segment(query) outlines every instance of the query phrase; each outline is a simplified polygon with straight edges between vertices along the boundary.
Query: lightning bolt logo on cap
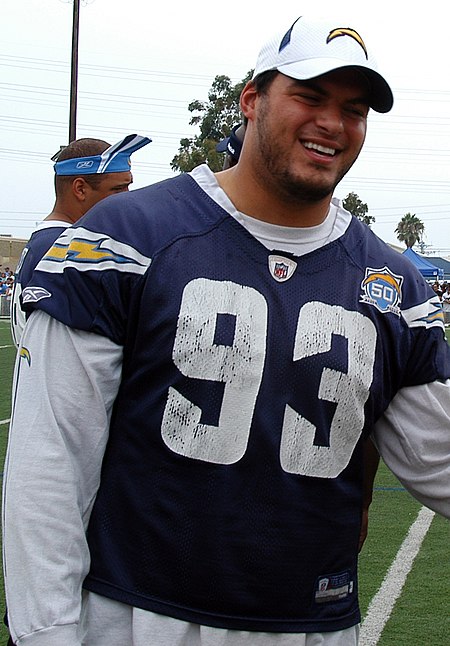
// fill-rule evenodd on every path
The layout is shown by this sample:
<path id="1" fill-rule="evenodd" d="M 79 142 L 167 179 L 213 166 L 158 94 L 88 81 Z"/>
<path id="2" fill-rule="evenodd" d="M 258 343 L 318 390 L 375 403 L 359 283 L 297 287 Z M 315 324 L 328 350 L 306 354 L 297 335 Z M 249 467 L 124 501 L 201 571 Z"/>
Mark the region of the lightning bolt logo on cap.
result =
<path id="1" fill-rule="evenodd" d="M 365 54 L 366 60 L 368 60 L 368 54 L 367 49 L 363 40 L 359 34 L 354 29 L 350 28 L 337 28 L 332 30 L 329 34 L 327 38 L 327 44 L 334 39 L 339 37 L 348 36 L 352 38 L 360 45 L 363 50 Z"/>

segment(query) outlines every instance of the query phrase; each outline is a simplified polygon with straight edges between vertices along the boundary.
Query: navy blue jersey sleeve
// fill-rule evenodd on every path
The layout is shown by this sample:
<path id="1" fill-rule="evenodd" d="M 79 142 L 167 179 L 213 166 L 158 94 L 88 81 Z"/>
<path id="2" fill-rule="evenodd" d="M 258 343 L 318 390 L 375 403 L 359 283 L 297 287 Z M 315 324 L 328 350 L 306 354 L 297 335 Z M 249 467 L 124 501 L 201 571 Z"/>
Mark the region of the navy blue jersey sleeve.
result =
<path id="1" fill-rule="evenodd" d="M 17 279 L 20 283 L 22 288 L 26 286 L 30 280 L 36 266 L 45 254 L 51 247 L 54 242 L 64 231 L 66 227 L 59 226 L 40 229 L 33 233 L 24 250 L 18 268 L 18 274 Z"/>
<path id="2" fill-rule="evenodd" d="M 431 330 L 421 329 L 413 333 L 413 346 L 411 354 L 405 363 L 405 367 L 404 380 L 401 386 L 413 386 L 432 382 L 438 380 L 443 381 L 450 378 L 450 347 L 439 329 L 435 328 Z"/>
<path id="3" fill-rule="evenodd" d="M 63 233 L 54 243 L 37 266 L 29 285 L 23 294 L 23 307 L 27 313 L 39 308 L 68 326 L 104 335 L 122 345 L 132 300 L 138 298 L 142 280 L 156 253 L 185 232 L 195 235 L 195 228 L 201 230 L 213 224 L 215 218 L 208 219 L 208 209 L 202 211 L 202 201 L 207 200 L 209 209 L 218 210 L 222 217 L 227 215 L 204 194 L 193 179 L 186 175 L 129 193 L 109 197 L 96 204 L 78 223 Z M 197 220 L 199 211 L 202 216 Z"/>
<path id="4" fill-rule="evenodd" d="M 407 327 L 409 334 L 409 352 L 404 358 L 404 372 L 401 387 L 418 385 L 432 382 L 436 380 L 444 380 L 450 378 L 450 347 L 446 340 L 444 329 L 442 306 L 438 297 L 410 261 L 399 254 L 400 258 L 403 262 L 404 288 L 402 294 L 403 298 L 401 319 Z"/>
<path id="5" fill-rule="evenodd" d="M 363 278 L 360 285 L 361 291 L 360 302 L 367 312 L 375 313 L 378 330 L 378 343 L 384 355 L 389 358 L 383 379 L 385 383 L 392 381 L 390 399 L 401 387 L 418 385 L 450 378 L 450 347 L 445 338 L 442 306 L 438 297 L 422 276 L 416 267 L 406 256 L 393 250 L 358 221 L 354 220 L 343 242 L 353 262 L 357 263 L 363 272 Z"/>
<path id="6" fill-rule="evenodd" d="M 26 311 L 41 309 L 68 326 L 97 333 L 106 336 L 118 344 L 122 344 L 126 326 L 128 302 L 150 263 L 150 259 L 137 252 L 134 248 L 113 238 L 111 234 L 105 233 L 99 234 L 80 226 L 69 230 L 59 237 L 38 265 L 28 286 L 23 292 L 23 306 Z"/>

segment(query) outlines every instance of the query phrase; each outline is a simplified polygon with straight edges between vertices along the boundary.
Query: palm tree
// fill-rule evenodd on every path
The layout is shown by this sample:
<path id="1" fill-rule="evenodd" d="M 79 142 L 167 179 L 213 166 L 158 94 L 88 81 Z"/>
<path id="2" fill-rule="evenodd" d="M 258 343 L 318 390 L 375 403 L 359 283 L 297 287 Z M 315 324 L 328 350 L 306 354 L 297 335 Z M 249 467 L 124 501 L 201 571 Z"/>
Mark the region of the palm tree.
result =
<path id="1" fill-rule="evenodd" d="M 402 218 L 395 230 L 397 237 L 400 242 L 404 242 L 407 248 L 412 248 L 416 242 L 420 242 L 422 240 L 425 228 L 423 223 L 415 214 L 407 213 Z"/>

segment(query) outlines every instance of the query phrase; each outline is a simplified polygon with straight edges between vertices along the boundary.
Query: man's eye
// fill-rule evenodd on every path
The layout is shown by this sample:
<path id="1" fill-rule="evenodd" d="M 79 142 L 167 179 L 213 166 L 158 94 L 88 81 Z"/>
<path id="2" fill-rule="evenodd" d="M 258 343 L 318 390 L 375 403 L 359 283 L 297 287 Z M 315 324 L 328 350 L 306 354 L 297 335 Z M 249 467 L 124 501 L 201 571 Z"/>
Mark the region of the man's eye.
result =
<path id="1" fill-rule="evenodd" d="M 318 103 L 320 99 L 320 97 L 316 95 L 304 93 L 298 93 L 299 94 L 297 96 L 301 99 L 310 103 Z"/>
<path id="2" fill-rule="evenodd" d="M 364 107 L 350 106 L 347 110 L 347 112 L 351 115 L 362 118 L 366 118 L 367 114 L 367 109 Z"/>

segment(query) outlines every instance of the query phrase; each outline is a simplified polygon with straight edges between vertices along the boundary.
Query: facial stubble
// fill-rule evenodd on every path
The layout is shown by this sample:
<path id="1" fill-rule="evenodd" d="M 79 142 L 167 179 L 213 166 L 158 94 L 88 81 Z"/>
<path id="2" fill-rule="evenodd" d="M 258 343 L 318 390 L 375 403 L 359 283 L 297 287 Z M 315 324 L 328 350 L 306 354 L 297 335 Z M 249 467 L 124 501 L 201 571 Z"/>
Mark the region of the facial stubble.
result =
<path id="1" fill-rule="evenodd" d="M 362 144 L 352 160 L 341 167 L 333 178 L 319 177 L 321 167 L 317 168 L 317 177 L 304 177 L 292 171 L 287 162 L 287 157 L 282 144 L 271 133 L 271 117 L 268 97 L 261 97 L 258 117 L 255 124 L 256 128 L 256 163 L 258 176 L 264 183 L 265 187 L 270 186 L 284 201 L 299 204 L 313 204 L 321 201 L 328 196 L 332 195 L 336 186 L 348 172 L 356 160 L 360 152 Z"/>

